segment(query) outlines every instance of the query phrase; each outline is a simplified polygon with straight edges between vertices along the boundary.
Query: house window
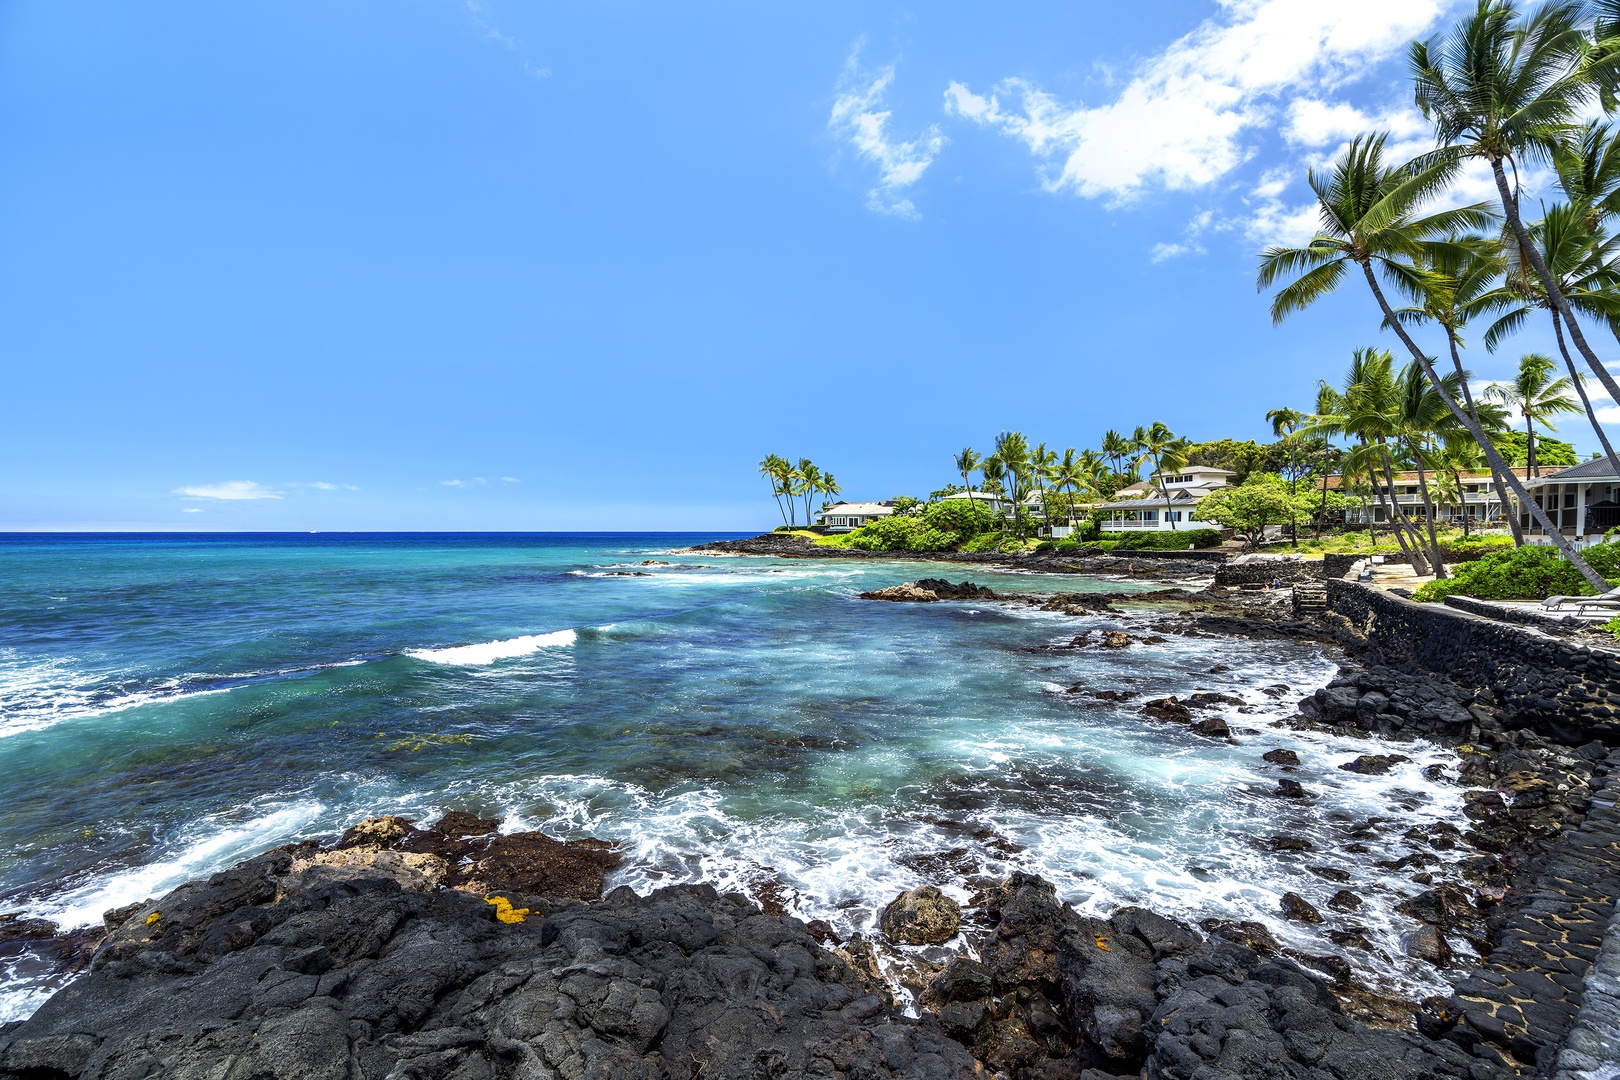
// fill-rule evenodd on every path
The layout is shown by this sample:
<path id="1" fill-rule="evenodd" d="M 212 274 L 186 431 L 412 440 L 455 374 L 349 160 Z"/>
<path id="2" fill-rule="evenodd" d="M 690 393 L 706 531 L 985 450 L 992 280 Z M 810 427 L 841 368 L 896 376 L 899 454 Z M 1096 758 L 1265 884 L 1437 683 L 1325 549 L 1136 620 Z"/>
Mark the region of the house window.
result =
<path id="1" fill-rule="evenodd" d="M 1154 510 L 1143 511 L 1142 520 L 1149 521 L 1157 521 L 1158 511 Z"/>
<path id="2" fill-rule="evenodd" d="M 1572 491 L 1567 491 L 1564 496 L 1564 507 L 1569 508 L 1574 508 L 1576 504 L 1576 493 Z"/>

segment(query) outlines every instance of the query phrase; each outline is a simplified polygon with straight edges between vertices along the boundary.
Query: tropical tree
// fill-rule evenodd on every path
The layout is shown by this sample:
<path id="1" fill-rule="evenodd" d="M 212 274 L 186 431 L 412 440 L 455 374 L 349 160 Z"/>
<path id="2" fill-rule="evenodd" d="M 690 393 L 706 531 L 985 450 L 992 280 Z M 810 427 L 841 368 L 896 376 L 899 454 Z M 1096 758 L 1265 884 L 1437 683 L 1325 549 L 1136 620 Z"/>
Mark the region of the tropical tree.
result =
<path id="1" fill-rule="evenodd" d="M 799 493 L 804 501 L 807 526 L 812 523 L 811 506 L 813 500 L 821 491 L 822 471 L 807 458 L 801 458 L 795 471 Z"/>
<path id="2" fill-rule="evenodd" d="M 1180 469 L 1185 465 L 1187 440 L 1178 438 L 1163 422 L 1156 421 L 1146 428 L 1138 426 L 1133 433 L 1131 444 L 1134 450 L 1141 458 L 1152 462 L 1156 482 L 1166 506 L 1166 516 L 1170 523 L 1172 532 L 1177 530 L 1177 524 L 1172 514 L 1171 501 L 1165 480 L 1165 472 Z"/>
<path id="3" fill-rule="evenodd" d="M 1242 484 L 1218 489 L 1205 496 L 1199 504 L 1200 518 L 1232 529 L 1244 537 L 1251 548 L 1262 544 L 1266 529 L 1296 519 L 1302 513 L 1311 513 L 1311 496 L 1302 497 L 1295 491 L 1291 492 L 1287 481 L 1277 474 L 1264 473 L 1251 476 Z"/>
<path id="4" fill-rule="evenodd" d="M 1319 201 L 1320 227 L 1306 247 L 1272 247 L 1262 255 L 1258 283 L 1263 290 L 1289 275 L 1299 275 L 1276 292 L 1271 307 L 1273 320 L 1278 323 L 1339 287 L 1352 266 L 1359 268 L 1385 320 L 1438 391 L 1447 408 L 1465 426 L 1526 508 L 1590 584 L 1602 591 L 1608 587 L 1532 499 L 1502 459 L 1477 419 L 1464 411 L 1442 385 L 1429 357 L 1418 347 L 1388 301 L 1378 278 L 1383 274 L 1412 296 L 1421 296 L 1427 277 L 1416 263 L 1445 258 L 1456 252 L 1457 244 L 1449 238 L 1467 230 L 1487 226 L 1492 217 L 1482 204 L 1424 214 L 1423 207 L 1456 175 L 1456 158 L 1422 161 L 1394 168 L 1383 164 L 1384 134 L 1354 139 L 1327 174 L 1309 173 L 1308 181 Z"/>
<path id="5" fill-rule="evenodd" d="M 790 486 L 785 479 L 791 472 L 792 468 L 789 462 L 777 455 L 769 454 L 758 463 L 758 472 L 767 478 L 770 484 L 773 497 L 776 501 L 785 526 L 790 524 L 788 507 L 791 503 L 784 505 L 785 490 Z"/>
<path id="6" fill-rule="evenodd" d="M 1455 247 L 1428 260 L 1419 305 L 1398 309 L 1394 314 L 1410 327 L 1431 321 L 1440 326 L 1446 335 L 1454 373 L 1458 378 L 1464 409 L 1486 431 L 1493 429 L 1485 422 L 1470 386 L 1470 377 L 1461 360 L 1462 332 L 1472 317 L 1501 308 L 1501 298 L 1495 284 L 1503 269 L 1503 261 L 1487 242 L 1466 238 L 1458 240 Z M 1511 504 L 1505 482 L 1495 466 L 1486 461 L 1499 502 L 1508 521 L 1516 547 L 1524 542 L 1517 515 L 1508 512 Z"/>
<path id="7" fill-rule="evenodd" d="M 1568 397 L 1572 381 L 1566 376 L 1552 377 L 1554 362 L 1544 354 L 1528 353 L 1521 358 L 1517 372 L 1513 380 L 1491 384 L 1485 391 L 1487 397 L 1513 411 L 1524 421 L 1527 441 L 1527 460 L 1529 476 L 1536 477 L 1540 475 L 1536 454 L 1535 426 L 1538 422 L 1548 431 L 1557 431 L 1552 417 L 1577 411 L 1577 407 Z"/>
<path id="8" fill-rule="evenodd" d="M 843 491 L 831 472 L 823 472 L 820 477 L 819 485 L 821 493 L 830 500 L 840 495 Z M 824 514 L 831 502 L 823 502 L 822 507 Z"/>
<path id="9" fill-rule="evenodd" d="M 977 470 L 982 460 L 979 454 L 971 448 L 964 448 L 954 459 L 955 468 L 964 481 L 964 487 L 973 510 L 973 519 L 976 533 L 978 529 L 978 513 L 977 500 L 973 499 L 973 488 L 971 484 L 972 473 Z"/>
<path id="10" fill-rule="evenodd" d="M 1100 446 L 1101 452 L 1111 462 L 1114 475 L 1119 482 L 1115 487 L 1124 486 L 1126 474 L 1123 461 L 1133 453 L 1131 442 L 1118 431 L 1110 429 L 1103 434 Z"/>
<path id="11" fill-rule="evenodd" d="M 1288 406 L 1267 411 L 1265 417 L 1272 427 L 1273 434 L 1283 441 L 1287 449 L 1288 472 L 1287 479 L 1291 496 L 1297 493 L 1297 481 L 1299 473 L 1297 433 L 1306 418 L 1304 414 Z M 1298 548 L 1297 520 L 1290 519 L 1290 531 L 1293 547 Z"/>
<path id="12" fill-rule="evenodd" d="M 1553 0 L 1523 14 L 1508 0 L 1479 0 L 1477 7 L 1442 40 L 1413 43 L 1409 55 L 1418 106 L 1433 125 L 1440 149 L 1435 156 L 1455 160 L 1475 158 L 1489 163 L 1507 226 L 1585 362 L 1615 400 L 1620 401 L 1620 387 L 1586 340 L 1572 306 L 1522 218 L 1518 179 L 1524 165 L 1555 160 L 1555 149 L 1580 140 L 1579 112 L 1606 83 L 1611 86 L 1620 57 L 1596 55 L 1581 31 L 1585 5 L 1578 0 Z"/>
<path id="13" fill-rule="evenodd" d="M 1015 533 L 1019 539 L 1023 538 L 1025 514 L 1024 504 L 1030 493 L 1031 470 L 1030 465 L 1030 450 L 1026 439 L 1021 433 L 1004 431 L 996 435 L 994 457 L 1000 464 L 1005 475 L 1012 510 Z"/>

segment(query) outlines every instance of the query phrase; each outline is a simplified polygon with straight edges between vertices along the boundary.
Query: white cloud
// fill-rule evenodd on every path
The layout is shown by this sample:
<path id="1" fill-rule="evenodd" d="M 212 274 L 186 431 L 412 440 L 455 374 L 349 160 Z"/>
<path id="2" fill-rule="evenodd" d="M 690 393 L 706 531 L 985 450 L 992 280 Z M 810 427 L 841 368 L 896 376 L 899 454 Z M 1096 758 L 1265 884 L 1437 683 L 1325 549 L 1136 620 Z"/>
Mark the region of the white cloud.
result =
<path id="1" fill-rule="evenodd" d="M 483 485 L 487 484 L 488 481 L 482 477 L 474 477 L 467 480 L 457 479 L 439 481 L 440 485 L 449 487 L 460 488 Z"/>
<path id="2" fill-rule="evenodd" d="M 521 484 L 522 482 L 519 478 L 508 476 L 503 476 L 499 478 L 503 483 L 514 484 Z"/>
<path id="3" fill-rule="evenodd" d="M 860 71 L 858 61 L 863 42 L 857 42 L 850 52 L 838 84 L 827 128 L 850 142 L 861 157 L 879 168 L 878 183 L 868 192 L 867 207 L 874 211 L 912 220 L 921 218 L 905 191 L 919 181 L 948 141 L 933 124 L 912 140 L 897 140 L 890 129 L 891 110 L 883 108 L 884 98 L 896 72 L 892 63 L 870 78 Z"/>
<path id="4" fill-rule="evenodd" d="M 278 492 L 252 481 L 239 480 L 211 484 L 195 485 L 176 489 L 171 493 L 185 497 L 227 500 L 279 499 L 283 496 Z"/>
<path id="5" fill-rule="evenodd" d="M 1150 258 L 1154 265 L 1184 255 L 1200 255 L 1206 253 L 1206 248 L 1198 241 L 1198 237 L 1211 226 L 1214 212 L 1206 210 L 1194 216 L 1185 227 L 1183 241 L 1174 243 L 1161 242 L 1154 245 L 1150 253 Z"/>
<path id="6" fill-rule="evenodd" d="M 1113 100 L 1094 106 L 1066 103 L 1024 79 L 1005 79 L 987 95 L 975 94 L 962 83 L 952 81 L 945 93 L 946 113 L 1002 130 L 1045 161 L 1041 176 L 1046 189 L 1125 202 L 1150 185 L 1181 191 L 1211 185 L 1250 159 L 1256 151 L 1244 138 L 1255 129 L 1276 123 L 1279 108 L 1289 116 L 1286 134 L 1302 145 L 1333 138 L 1336 127 L 1352 121 L 1350 108 L 1321 100 L 1326 95 L 1400 49 L 1434 23 L 1446 0 L 1364 0 L 1355 4 L 1324 3 L 1320 0 L 1222 0 L 1223 13 L 1143 62 Z"/>
<path id="7" fill-rule="evenodd" d="M 317 489 L 330 491 L 339 489 L 339 485 L 333 483 L 322 481 L 311 482 L 309 486 Z"/>
<path id="8" fill-rule="evenodd" d="M 203 513 L 202 509 L 198 507 L 184 507 L 181 512 L 186 513 Z"/>

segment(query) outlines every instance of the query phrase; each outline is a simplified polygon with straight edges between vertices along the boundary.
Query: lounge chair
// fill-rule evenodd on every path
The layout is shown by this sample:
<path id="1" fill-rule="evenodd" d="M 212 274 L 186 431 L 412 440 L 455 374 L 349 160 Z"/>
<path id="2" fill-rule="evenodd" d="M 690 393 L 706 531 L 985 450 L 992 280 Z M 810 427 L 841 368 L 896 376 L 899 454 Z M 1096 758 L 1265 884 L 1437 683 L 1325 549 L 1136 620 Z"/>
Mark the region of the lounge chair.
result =
<path id="1" fill-rule="evenodd" d="M 1549 611 L 1560 611 L 1567 607 L 1573 607 L 1578 614 L 1589 608 L 1620 611 L 1620 586 L 1597 596 L 1550 596 L 1542 602 L 1543 608 Z"/>

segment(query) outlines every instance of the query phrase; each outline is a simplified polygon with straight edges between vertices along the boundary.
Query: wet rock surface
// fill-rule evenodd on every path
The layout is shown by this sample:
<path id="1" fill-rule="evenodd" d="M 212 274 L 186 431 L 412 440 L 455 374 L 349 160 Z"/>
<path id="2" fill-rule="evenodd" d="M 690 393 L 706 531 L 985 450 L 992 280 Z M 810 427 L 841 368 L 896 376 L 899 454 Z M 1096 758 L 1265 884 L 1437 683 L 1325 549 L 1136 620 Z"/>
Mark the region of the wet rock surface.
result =
<path id="1" fill-rule="evenodd" d="M 553 1077 L 631 1080 L 764 1077 L 964 1078 L 980 1074 L 971 1056 L 932 1020 L 908 1021 L 846 960 L 821 948 L 805 926 L 704 886 L 677 886 L 642 897 L 622 888 L 596 904 L 508 890 L 489 898 L 459 889 L 402 885 L 396 866 L 318 861 L 306 850 L 284 848 L 182 888 L 130 915 L 97 953 L 90 973 L 54 996 L 29 1020 L 0 1030 L 0 1076 L 19 1078 L 110 1077 L 398 1078 Z"/>
<path id="2" fill-rule="evenodd" d="M 1061 902 L 1047 881 L 1017 872 L 983 898 L 983 911 L 992 928 L 977 960 L 953 959 L 920 997 L 918 1004 L 997 1075 L 1024 1080 L 1073 1080 L 1146 1075 L 1167 1080 L 1233 1080 L 1255 1077 L 1321 1080 L 1403 1080 L 1433 1077 L 1489 1079 L 1516 1075 L 1485 1050 L 1483 1057 L 1451 1040 L 1431 1040 L 1419 1034 L 1370 1028 L 1346 1016 L 1332 983 L 1289 959 L 1275 956 L 1276 942 L 1258 925 L 1209 922 L 1205 933 L 1140 908 L 1122 907 L 1106 919 L 1083 917 Z"/>
<path id="3" fill-rule="evenodd" d="M 993 590 L 966 581 L 955 584 L 942 579 L 927 578 L 860 594 L 861 599 L 901 602 L 935 602 L 943 600 L 994 600 L 999 598 Z"/>
<path id="4" fill-rule="evenodd" d="M 880 917 L 881 928 L 889 940 L 897 944 L 918 946 L 942 944 L 957 935 L 961 924 L 961 910 L 956 901 L 946 896 L 936 886 L 923 886 L 903 893 L 885 907 Z"/>

